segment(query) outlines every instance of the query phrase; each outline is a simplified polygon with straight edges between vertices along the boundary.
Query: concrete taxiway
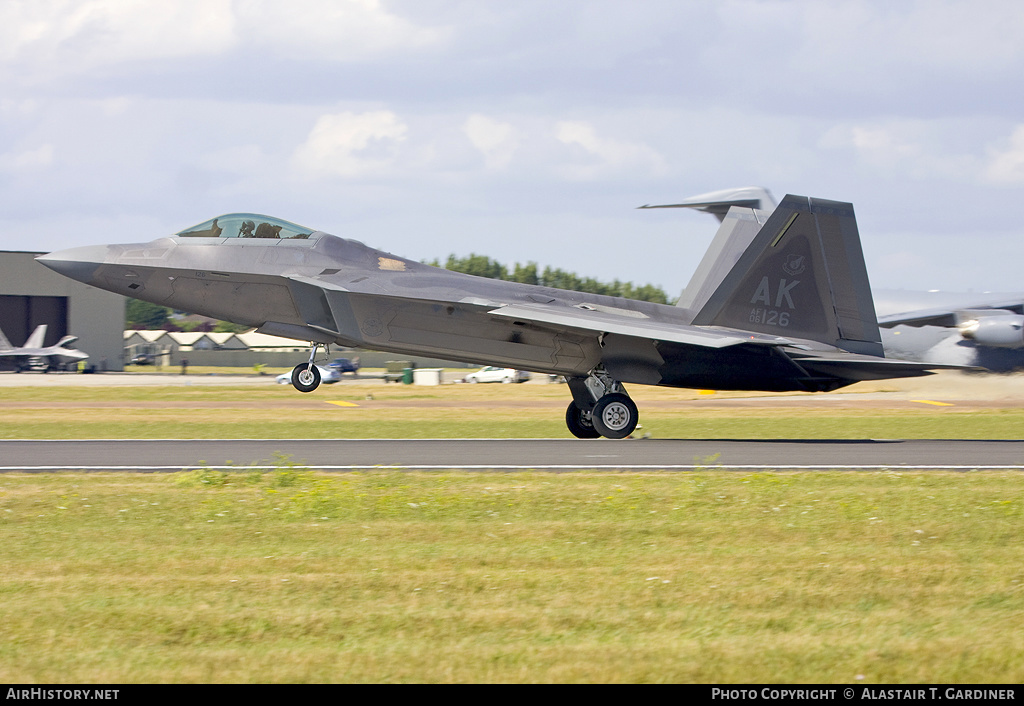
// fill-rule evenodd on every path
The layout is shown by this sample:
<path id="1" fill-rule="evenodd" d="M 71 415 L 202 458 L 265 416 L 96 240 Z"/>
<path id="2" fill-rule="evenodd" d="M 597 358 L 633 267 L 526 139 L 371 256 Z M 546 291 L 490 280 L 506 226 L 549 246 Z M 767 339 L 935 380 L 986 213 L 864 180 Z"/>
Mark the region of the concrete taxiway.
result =
<path id="1" fill-rule="evenodd" d="M 456 439 L 422 440 L 385 439 L 381 440 L 142 440 L 0 441 L 0 470 L 8 472 L 76 470 L 97 471 L 113 470 L 167 472 L 198 468 L 275 467 L 275 458 L 282 456 L 304 467 L 335 472 L 387 468 L 414 470 L 536 470 L 559 471 L 585 470 L 626 471 L 651 470 L 682 471 L 704 469 L 742 470 L 831 469 L 872 470 L 889 469 L 1024 470 L 1024 440 L 804 440 L 720 439 L 589 441 L 570 439 Z"/>

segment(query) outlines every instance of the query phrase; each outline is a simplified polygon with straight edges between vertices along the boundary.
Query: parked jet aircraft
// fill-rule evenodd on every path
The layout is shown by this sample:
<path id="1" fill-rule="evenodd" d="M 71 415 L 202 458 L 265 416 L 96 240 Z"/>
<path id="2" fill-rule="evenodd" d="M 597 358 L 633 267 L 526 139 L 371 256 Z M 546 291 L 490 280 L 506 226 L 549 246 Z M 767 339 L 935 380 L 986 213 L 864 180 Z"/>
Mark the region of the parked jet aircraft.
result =
<path id="1" fill-rule="evenodd" d="M 997 294 L 987 293 L 925 292 L 898 290 L 875 290 L 874 301 L 885 354 L 891 357 L 933 363 L 976 367 L 1001 372 L 1024 368 L 1024 293 Z M 689 208 L 712 214 L 721 222 L 733 206 L 770 212 L 777 206 L 770 192 L 762 187 L 746 187 L 700 194 L 673 204 L 655 206 L 647 205 L 639 208 Z M 679 305 L 685 305 L 685 294 Z M 747 234 L 751 239 L 756 230 Z"/>
<path id="2" fill-rule="evenodd" d="M 43 345 L 48 325 L 43 324 L 36 327 L 22 347 L 13 347 L 2 331 L 0 331 L 0 359 L 13 359 L 18 371 L 29 370 L 40 370 L 47 373 L 50 369 L 64 366 L 69 363 L 87 359 L 89 355 L 71 347 L 78 339 L 76 336 L 64 336 L 56 345 L 47 347 Z"/>
<path id="3" fill-rule="evenodd" d="M 764 222 L 752 210 L 727 219 L 689 286 L 696 294 L 684 308 L 487 279 L 439 269 L 288 222 L 254 214 L 225 215 L 150 243 L 89 246 L 39 256 L 40 263 L 76 280 L 125 295 L 254 327 L 263 332 L 311 342 L 310 360 L 295 367 L 295 387 L 308 392 L 320 383 L 313 360 L 319 345 L 339 344 L 411 355 L 427 355 L 565 376 L 573 398 L 566 412 L 567 427 L 578 438 L 626 438 L 637 426 L 638 412 L 622 383 L 717 389 L 830 391 L 857 381 L 925 375 L 938 366 L 884 359 L 852 204 L 788 195 Z"/>

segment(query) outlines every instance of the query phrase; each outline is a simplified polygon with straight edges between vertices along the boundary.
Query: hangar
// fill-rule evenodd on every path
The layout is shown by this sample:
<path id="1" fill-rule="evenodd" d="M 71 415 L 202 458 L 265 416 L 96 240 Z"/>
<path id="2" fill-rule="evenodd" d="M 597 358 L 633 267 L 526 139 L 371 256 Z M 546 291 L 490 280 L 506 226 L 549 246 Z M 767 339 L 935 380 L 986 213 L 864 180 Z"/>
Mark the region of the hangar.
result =
<path id="1" fill-rule="evenodd" d="M 54 345 L 66 334 L 80 337 L 75 347 L 89 354 L 88 364 L 98 370 L 123 370 L 123 338 L 126 298 L 64 277 L 36 262 L 35 258 L 40 252 L 0 251 L 0 327 L 14 346 L 21 346 L 38 324 L 48 325 L 44 346 Z"/>

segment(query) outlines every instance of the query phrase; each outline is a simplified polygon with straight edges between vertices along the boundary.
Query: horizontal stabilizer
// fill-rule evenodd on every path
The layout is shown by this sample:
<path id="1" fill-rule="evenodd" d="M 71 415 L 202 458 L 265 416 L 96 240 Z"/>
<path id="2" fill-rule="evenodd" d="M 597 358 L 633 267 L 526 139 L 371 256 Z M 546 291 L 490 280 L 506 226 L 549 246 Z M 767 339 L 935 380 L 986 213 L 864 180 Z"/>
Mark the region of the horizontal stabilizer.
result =
<path id="1" fill-rule="evenodd" d="M 770 215 L 770 212 L 733 206 L 723 220 L 711 244 L 677 302 L 676 306 L 696 312 L 700 311 L 718 288 L 757 234 Z"/>
<path id="2" fill-rule="evenodd" d="M 865 381 L 930 375 L 939 369 L 951 369 L 964 370 L 963 366 L 938 364 L 863 356 L 838 356 L 834 357 L 817 357 L 799 358 L 794 361 L 810 373 L 814 375 L 833 377 L 853 381 Z"/>

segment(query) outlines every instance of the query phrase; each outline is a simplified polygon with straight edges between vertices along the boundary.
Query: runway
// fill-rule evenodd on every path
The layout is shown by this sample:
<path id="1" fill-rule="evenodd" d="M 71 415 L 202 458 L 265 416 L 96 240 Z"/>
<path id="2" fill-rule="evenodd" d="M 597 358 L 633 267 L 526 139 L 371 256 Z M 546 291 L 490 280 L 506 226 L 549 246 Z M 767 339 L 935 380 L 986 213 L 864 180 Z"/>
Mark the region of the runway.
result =
<path id="1" fill-rule="evenodd" d="M 216 468 L 276 468 L 279 456 L 310 469 L 341 472 L 377 469 L 513 471 L 686 471 L 712 469 L 743 471 L 804 469 L 809 470 L 1024 470 L 1024 440 L 876 440 L 641 439 L 617 441 L 556 439 L 330 440 L 281 440 L 126 440 L 0 441 L 0 472 L 87 471 L 124 471 L 169 472 L 205 467 Z"/>

